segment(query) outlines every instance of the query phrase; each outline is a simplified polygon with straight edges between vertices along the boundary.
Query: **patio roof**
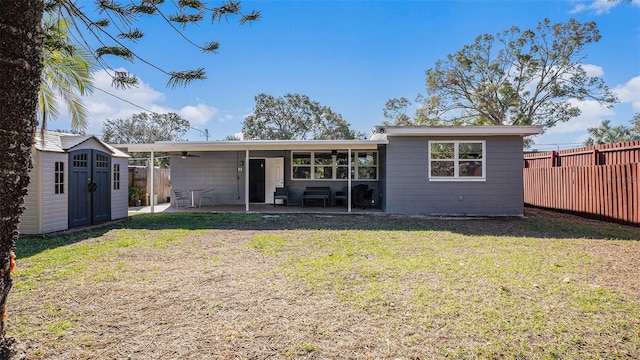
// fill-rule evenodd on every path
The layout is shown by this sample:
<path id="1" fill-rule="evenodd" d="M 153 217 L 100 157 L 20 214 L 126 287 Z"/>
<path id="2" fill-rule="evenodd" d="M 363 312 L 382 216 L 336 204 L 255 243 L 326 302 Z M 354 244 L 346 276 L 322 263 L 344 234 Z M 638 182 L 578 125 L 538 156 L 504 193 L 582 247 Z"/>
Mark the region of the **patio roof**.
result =
<path id="1" fill-rule="evenodd" d="M 125 149 L 130 152 L 173 151 L 223 151 L 266 150 L 346 150 L 350 149 L 355 150 L 375 150 L 379 145 L 383 145 L 389 142 L 385 139 L 379 140 L 256 140 L 234 141 L 193 142 L 189 141 L 167 142 L 159 142 L 143 144 L 119 144 L 111 146 L 121 149 Z"/>

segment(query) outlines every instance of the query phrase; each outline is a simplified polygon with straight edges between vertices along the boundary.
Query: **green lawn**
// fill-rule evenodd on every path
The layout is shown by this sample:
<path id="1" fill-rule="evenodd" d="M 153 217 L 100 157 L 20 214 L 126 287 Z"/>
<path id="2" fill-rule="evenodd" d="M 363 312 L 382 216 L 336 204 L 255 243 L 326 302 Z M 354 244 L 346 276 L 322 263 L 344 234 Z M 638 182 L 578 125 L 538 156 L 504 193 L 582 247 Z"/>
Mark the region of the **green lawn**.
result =
<path id="1" fill-rule="evenodd" d="M 407 359 L 450 358 L 563 359 L 640 358 L 640 229 L 532 210 L 527 218 L 438 220 L 374 215 L 332 216 L 294 215 L 277 216 L 202 214 L 172 214 L 138 215 L 128 221 L 83 233 L 20 240 L 17 247 L 18 269 L 9 302 L 8 334 L 26 345 L 29 358 L 187 358 L 191 359 L 262 358 L 356 358 Z"/>

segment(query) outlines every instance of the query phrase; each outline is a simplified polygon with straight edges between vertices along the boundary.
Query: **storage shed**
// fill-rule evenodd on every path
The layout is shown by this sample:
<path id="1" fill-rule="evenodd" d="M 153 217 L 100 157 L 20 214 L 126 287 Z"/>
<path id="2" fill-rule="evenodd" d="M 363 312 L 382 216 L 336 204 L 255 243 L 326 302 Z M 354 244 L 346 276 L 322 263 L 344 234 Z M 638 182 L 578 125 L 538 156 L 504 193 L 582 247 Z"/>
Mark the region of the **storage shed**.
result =
<path id="1" fill-rule="evenodd" d="M 20 232 L 24 234 L 42 234 L 95 224 L 128 217 L 128 155 L 104 143 L 94 136 L 44 131 L 44 139 L 38 130 L 32 150 L 33 168 L 30 172 L 30 182 L 25 200 L 26 209 L 21 218 Z"/>

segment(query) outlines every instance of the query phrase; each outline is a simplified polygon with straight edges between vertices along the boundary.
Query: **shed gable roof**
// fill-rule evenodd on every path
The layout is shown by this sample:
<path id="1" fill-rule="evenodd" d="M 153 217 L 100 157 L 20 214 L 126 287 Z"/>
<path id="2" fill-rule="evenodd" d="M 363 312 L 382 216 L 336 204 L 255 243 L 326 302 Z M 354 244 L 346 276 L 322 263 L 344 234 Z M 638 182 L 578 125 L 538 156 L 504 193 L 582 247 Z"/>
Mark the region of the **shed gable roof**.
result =
<path id="1" fill-rule="evenodd" d="M 92 139 L 98 143 L 115 157 L 129 157 L 129 155 L 103 142 L 93 135 L 86 135 L 63 133 L 45 130 L 43 138 L 40 131 L 36 131 L 34 143 L 34 146 L 36 150 L 48 152 L 67 152 L 72 151 L 75 147 Z"/>

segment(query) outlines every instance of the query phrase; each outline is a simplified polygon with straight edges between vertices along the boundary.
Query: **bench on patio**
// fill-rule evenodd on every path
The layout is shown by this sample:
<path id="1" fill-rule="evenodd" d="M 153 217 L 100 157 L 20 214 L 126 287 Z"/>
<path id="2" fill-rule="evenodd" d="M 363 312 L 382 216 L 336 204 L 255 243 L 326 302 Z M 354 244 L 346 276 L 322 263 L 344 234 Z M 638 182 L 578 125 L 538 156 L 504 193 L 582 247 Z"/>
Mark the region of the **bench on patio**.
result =
<path id="1" fill-rule="evenodd" d="M 312 200 L 313 201 L 318 201 L 323 200 L 323 207 L 326 207 L 327 203 L 331 204 L 331 191 L 330 187 L 306 187 L 302 197 L 302 206 L 305 206 L 305 201 L 308 206 L 308 201 Z"/>

